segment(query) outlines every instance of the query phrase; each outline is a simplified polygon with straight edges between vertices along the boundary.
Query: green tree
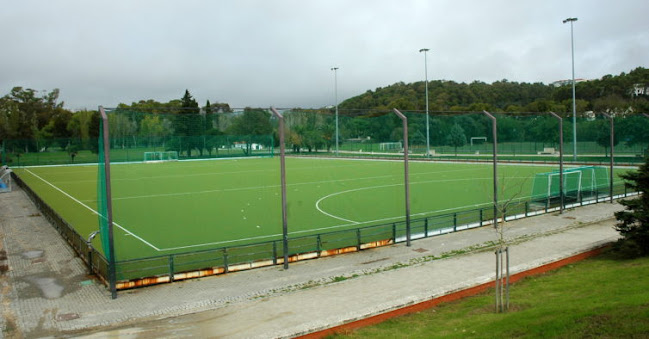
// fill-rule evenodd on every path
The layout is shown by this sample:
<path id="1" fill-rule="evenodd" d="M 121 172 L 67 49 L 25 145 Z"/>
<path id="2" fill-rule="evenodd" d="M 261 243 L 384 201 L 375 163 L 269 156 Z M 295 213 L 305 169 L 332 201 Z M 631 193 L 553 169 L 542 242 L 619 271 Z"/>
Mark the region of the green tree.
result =
<path id="1" fill-rule="evenodd" d="M 193 149 L 198 149 L 201 155 L 203 151 L 202 138 L 204 125 L 199 106 L 195 99 L 191 95 L 187 89 L 180 101 L 180 107 L 177 109 L 175 119 L 175 135 L 179 137 L 179 143 L 175 145 L 175 149 L 180 152 L 185 151 L 189 159 Z"/>
<path id="2" fill-rule="evenodd" d="M 252 145 L 250 141 L 251 140 L 250 136 L 271 135 L 273 130 L 270 121 L 270 114 L 262 109 L 245 108 L 243 113 L 235 118 L 232 124 L 228 130 L 228 134 L 241 136 L 244 140 L 240 141 L 246 141 L 246 147 L 244 150 L 245 155 L 250 155 L 252 150 Z"/>
<path id="3" fill-rule="evenodd" d="M 455 154 L 457 157 L 457 148 L 465 145 L 467 139 L 463 129 L 459 124 L 456 124 L 451 127 L 449 134 L 447 138 L 447 142 L 449 146 L 453 146 L 455 150 Z"/>
<path id="4" fill-rule="evenodd" d="M 91 117 L 90 117 L 88 133 L 90 142 L 89 143 L 89 148 L 92 153 L 98 154 L 99 144 L 99 139 L 101 124 L 101 117 L 99 111 L 92 111 Z"/>
<path id="5" fill-rule="evenodd" d="M 626 181 L 626 186 L 640 193 L 639 197 L 628 200 L 621 200 L 620 204 L 624 206 L 625 210 L 616 212 L 615 216 L 618 221 L 615 228 L 623 237 L 615 244 L 614 248 L 623 256 L 630 257 L 644 256 L 649 255 L 649 157 L 646 157 L 645 163 L 639 167 L 638 171 L 629 172 L 620 176 Z"/>
<path id="6" fill-rule="evenodd" d="M 597 124 L 595 125 L 596 131 L 596 136 L 595 140 L 599 146 L 603 146 L 605 150 L 605 154 L 608 158 L 608 153 L 610 146 L 611 142 L 611 138 L 610 123 L 609 119 L 604 120 L 597 120 Z M 613 146 L 617 145 L 619 142 L 618 134 L 614 132 Z"/>
<path id="7" fill-rule="evenodd" d="M 140 121 L 139 135 L 147 141 L 147 147 L 154 147 L 159 146 L 165 136 L 168 136 L 171 132 L 165 126 L 164 122 L 164 118 L 160 115 L 147 115 Z M 161 145 L 164 147 L 164 144 Z"/>

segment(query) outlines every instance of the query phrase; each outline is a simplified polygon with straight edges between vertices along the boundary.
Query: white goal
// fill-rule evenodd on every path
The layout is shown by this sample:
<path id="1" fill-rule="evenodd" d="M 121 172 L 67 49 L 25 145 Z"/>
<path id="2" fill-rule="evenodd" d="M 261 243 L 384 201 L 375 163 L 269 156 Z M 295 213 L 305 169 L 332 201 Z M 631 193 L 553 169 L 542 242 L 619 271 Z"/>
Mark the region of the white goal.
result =
<path id="1" fill-rule="evenodd" d="M 158 152 L 144 152 L 144 157 L 143 161 L 146 162 L 158 162 L 173 161 L 177 161 L 178 159 L 178 152 L 174 151 L 160 151 Z"/>
<path id="2" fill-rule="evenodd" d="M 402 142 L 384 142 L 379 144 L 379 149 L 382 151 L 398 150 L 402 150 L 403 148 Z"/>

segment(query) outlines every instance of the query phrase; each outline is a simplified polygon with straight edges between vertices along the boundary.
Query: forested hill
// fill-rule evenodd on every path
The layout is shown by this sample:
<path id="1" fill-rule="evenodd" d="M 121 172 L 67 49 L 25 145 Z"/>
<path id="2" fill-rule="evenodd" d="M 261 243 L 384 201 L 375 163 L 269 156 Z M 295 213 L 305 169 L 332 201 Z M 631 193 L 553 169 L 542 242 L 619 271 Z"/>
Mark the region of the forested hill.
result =
<path id="1" fill-rule="evenodd" d="M 429 81 L 429 111 L 477 111 L 486 110 L 496 112 L 571 112 L 572 88 L 569 84 L 557 87 L 549 84 L 537 83 L 520 83 L 503 80 L 488 84 L 477 80 L 469 84 L 443 80 Z M 630 72 L 617 75 L 605 75 L 600 79 L 578 82 L 576 86 L 577 111 L 614 112 L 649 112 L 649 68 L 638 67 Z M 406 83 L 401 82 L 385 87 L 380 87 L 344 101 L 339 105 L 340 109 L 374 109 L 383 110 L 397 108 L 404 110 L 425 110 L 425 82 Z"/>

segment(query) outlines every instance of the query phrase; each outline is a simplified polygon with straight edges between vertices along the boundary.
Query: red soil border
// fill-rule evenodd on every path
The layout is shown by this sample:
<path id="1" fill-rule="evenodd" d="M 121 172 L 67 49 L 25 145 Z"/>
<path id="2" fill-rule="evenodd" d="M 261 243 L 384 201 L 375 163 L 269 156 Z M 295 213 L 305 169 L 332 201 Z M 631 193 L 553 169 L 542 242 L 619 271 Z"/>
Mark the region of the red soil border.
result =
<path id="1" fill-rule="evenodd" d="M 344 333 L 382 322 L 395 317 L 418 312 L 431 308 L 441 303 L 449 302 L 471 296 L 476 295 L 494 287 L 494 281 L 482 284 L 419 303 L 394 310 L 373 316 L 304 335 L 297 337 L 303 339 L 312 339 L 321 338 L 338 333 Z M 539 275 L 544 273 L 600 254 L 607 245 L 588 251 L 528 270 L 510 276 L 510 284 L 529 276 Z"/>

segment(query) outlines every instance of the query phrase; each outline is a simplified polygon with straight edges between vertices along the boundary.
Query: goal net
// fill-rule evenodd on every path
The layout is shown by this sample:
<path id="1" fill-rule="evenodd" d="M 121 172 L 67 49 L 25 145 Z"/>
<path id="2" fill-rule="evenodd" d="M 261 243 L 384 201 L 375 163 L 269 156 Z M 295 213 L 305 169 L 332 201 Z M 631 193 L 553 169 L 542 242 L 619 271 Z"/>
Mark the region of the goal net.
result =
<path id="1" fill-rule="evenodd" d="M 144 157 L 143 161 L 146 162 L 154 162 L 173 161 L 177 161 L 178 159 L 178 153 L 175 151 L 158 151 L 156 152 L 144 152 Z"/>
<path id="2" fill-rule="evenodd" d="M 403 149 L 403 145 L 402 142 L 384 142 L 379 144 L 379 149 L 382 151 L 399 150 Z"/>
<path id="3" fill-rule="evenodd" d="M 574 168 L 565 169 L 563 179 L 563 189 L 564 197 L 568 199 L 577 200 L 581 197 L 588 197 L 596 194 L 601 189 L 608 187 L 608 171 L 605 167 L 587 166 Z M 543 201 L 550 203 L 554 200 L 560 198 L 560 175 L 559 171 L 551 171 L 553 172 L 537 173 L 534 178 L 532 190 L 532 200 L 540 202 Z"/>

